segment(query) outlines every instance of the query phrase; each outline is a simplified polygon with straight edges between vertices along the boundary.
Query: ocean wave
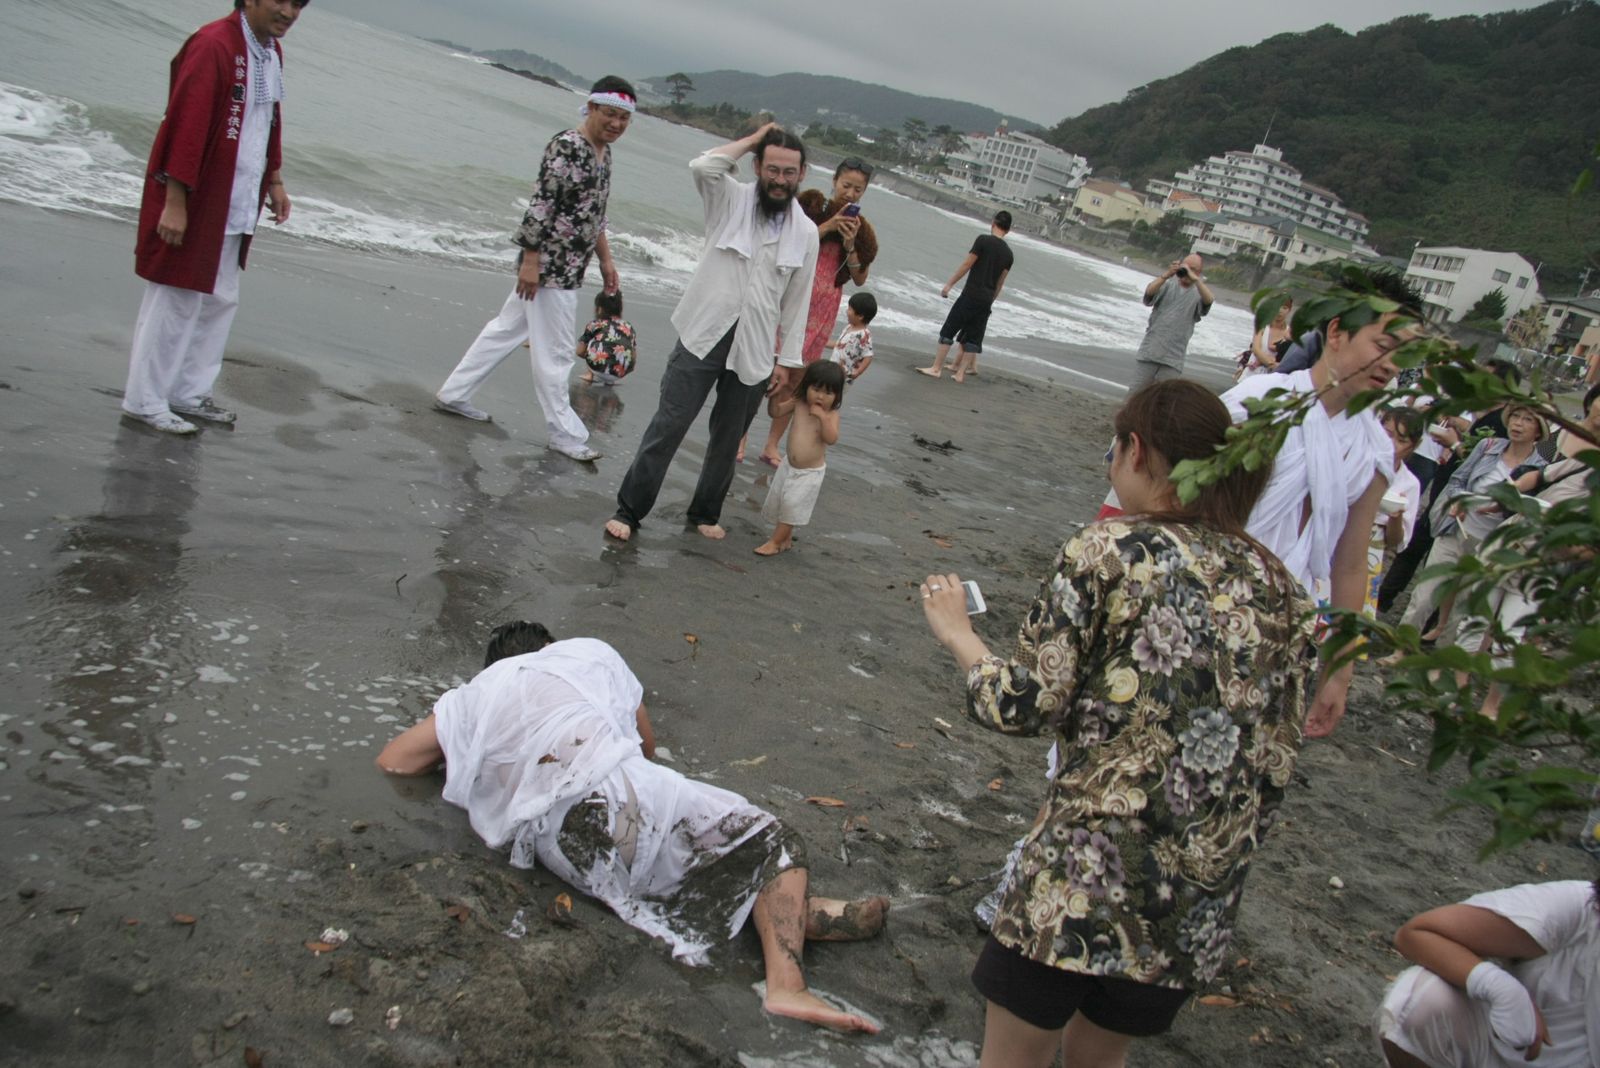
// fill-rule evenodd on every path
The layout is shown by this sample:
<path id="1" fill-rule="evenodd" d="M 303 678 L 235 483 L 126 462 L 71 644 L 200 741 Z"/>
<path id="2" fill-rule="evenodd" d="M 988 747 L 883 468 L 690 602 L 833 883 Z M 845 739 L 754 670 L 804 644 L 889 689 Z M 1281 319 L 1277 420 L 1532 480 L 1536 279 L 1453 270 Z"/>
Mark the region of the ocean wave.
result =
<path id="1" fill-rule="evenodd" d="M 614 255 L 668 272 L 685 275 L 692 274 L 700 260 L 705 242 L 700 236 L 670 229 L 654 235 L 613 230 L 608 231 L 607 237 Z"/>
<path id="2" fill-rule="evenodd" d="M 73 211 L 123 219 L 131 217 L 137 210 L 143 182 L 141 161 L 131 156 L 107 133 L 94 128 L 83 104 L 0 81 L 0 199 L 42 208 Z"/>

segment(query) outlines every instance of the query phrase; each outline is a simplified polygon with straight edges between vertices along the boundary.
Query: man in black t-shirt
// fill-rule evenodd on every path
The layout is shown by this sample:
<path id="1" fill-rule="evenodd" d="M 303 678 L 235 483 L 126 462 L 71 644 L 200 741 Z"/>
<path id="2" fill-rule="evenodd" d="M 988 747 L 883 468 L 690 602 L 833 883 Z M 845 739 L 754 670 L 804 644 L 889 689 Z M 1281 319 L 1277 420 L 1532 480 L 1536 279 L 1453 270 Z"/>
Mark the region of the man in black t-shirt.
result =
<path id="1" fill-rule="evenodd" d="M 989 234 L 979 236 L 959 268 L 941 290 L 941 296 L 946 297 L 957 282 L 966 276 L 967 282 L 940 330 L 935 363 L 930 367 L 917 369 L 920 373 L 936 378 L 941 377 L 947 355 L 952 343 L 959 340 L 962 346 L 953 368 L 953 381 L 962 382 L 967 371 L 975 369 L 976 355 L 981 352 L 984 333 L 993 303 L 998 299 L 1013 262 L 1013 253 L 1004 239 L 1011 226 L 1011 214 L 1001 209 L 994 217 Z"/>

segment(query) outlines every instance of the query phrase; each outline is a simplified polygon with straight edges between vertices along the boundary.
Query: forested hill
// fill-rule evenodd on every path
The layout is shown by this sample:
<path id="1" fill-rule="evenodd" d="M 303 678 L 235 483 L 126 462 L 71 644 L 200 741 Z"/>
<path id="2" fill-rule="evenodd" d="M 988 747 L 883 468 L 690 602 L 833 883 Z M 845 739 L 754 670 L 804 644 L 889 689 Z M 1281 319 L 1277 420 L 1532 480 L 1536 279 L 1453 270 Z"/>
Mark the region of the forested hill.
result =
<path id="1" fill-rule="evenodd" d="M 1566 195 L 1600 136 L 1600 7 L 1593 0 L 1562 0 L 1525 11 L 1437 20 L 1409 16 L 1353 35 L 1330 26 L 1225 51 L 1177 75 L 1134 89 L 1122 100 L 1065 120 L 1047 134 L 1059 146 L 1088 157 L 1099 176 L 1116 175 L 1139 184 L 1230 149 L 1250 150 L 1271 126 L 1270 140 L 1310 181 L 1330 188 L 1371 221 L 1373 241 L 1385 252 L 1406 255 L 1416 241 L 1520 251 L 1558 271 L 1543 287 L 1548 293 L 1588 256 L 1600 255 L 1600 195 L 1570 203 Z"/>
<path id="2" fill-rule="evenodd" d="M 870 135 L 882 129 L 898 133 L 907 119 L 922 119 L 929 128 L 945 124 L 960 132 L 989 132 L 1004 118 L 1016 129 L 1035 129 L 1036 123 L 1006 115 L 986 107 L 957 100 L 922 96 L 888 87 L 835 76 L 794 73 L 765 76 L 731 69 L 688 73 L 694 87 L 687 95 L 687 102 L 706 106 L 725 102 L 747 111 L 767 111 L 786 123 L 836 125 Z M 667 75 L 650 77 L 647 82 L 657 93 L 668 93 Z"/>

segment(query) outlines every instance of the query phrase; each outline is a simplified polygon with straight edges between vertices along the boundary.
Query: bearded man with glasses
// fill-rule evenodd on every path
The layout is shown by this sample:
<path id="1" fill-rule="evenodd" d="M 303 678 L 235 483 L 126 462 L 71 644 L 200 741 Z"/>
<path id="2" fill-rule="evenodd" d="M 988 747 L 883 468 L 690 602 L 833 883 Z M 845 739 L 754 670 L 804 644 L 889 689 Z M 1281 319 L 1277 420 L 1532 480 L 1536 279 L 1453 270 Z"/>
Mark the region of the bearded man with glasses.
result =
<path id="1" fill-rule="evenodd" d="M 605 525 L 606 535 L 626 542 L 654 506 L 671 461 L 712 390 L 716 392 L 702 468 L 686 515 L 705 538 L 723 539 L 720 512 L 732 480 L 737 450 L 765 395 L 781 396 L 792 388 L 803 366 L 802 348 L 819 245 L 817 228 L 795 202 L 806 168 L 805 146 L 795 135 L 770 122 L 746 137 L 707 151 L 689 164 L 704 206 L 706 242 L 700 262 L 670 320 L 679 335 L 661 379 L 660 402 L 619 490 L 617 512 Z M 749 185 L 735 180 L 740 157 L 753 153 L 757 181 Z M 775 368 L 772 357 L 776 338 L 781 338 Z"/>

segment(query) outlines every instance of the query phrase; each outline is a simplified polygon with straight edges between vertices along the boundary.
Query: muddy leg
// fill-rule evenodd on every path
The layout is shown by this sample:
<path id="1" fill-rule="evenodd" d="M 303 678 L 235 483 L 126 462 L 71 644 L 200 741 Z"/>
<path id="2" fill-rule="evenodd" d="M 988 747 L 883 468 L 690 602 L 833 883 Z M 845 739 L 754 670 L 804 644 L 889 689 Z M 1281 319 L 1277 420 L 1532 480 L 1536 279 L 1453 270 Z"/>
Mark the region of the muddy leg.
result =
<path id="1" fill-rule="evenodd" d="M 767 989 L 764 1007 L 767 1012 L 839 1030 L 876 1033 L 878 1028 L 864 1018 L 835 1009 L 807 990 L 802 966 L 806 921 L 806 891 L 808 876 L 804 869 L 790 869 L 768 883 L 758 895 L 751 915 L 761 940 L 765 962 Z"/>

